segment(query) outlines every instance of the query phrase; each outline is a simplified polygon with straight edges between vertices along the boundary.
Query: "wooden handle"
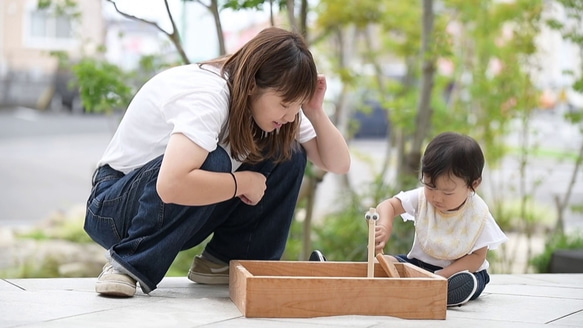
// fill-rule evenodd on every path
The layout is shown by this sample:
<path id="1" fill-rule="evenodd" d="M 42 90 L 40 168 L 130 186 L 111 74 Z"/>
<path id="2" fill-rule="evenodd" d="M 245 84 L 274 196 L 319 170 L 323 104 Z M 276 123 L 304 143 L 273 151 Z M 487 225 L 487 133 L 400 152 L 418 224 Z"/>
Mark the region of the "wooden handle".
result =
<path id="1" fill-rule="evenodd" d="M 376 213 L 376 208 L 370 208 L 368 212 L 364 215 L 368 225 L 368 255 L 367 278 L 374 278 L 374 265 L 375 243 L 375 230 L 376 222 L 379 217 L 377 211 Z"/>
<path id="2" fill-rule="evenodd" d="M 384 270 L 388 277 L 395 278 L 399 278 L 400 276 L 396 268 L 392 262 L 386 259 L 382 253 L 376 254 L 376 258 Z"/>
<path id="3" fill-rule="evenodd" d="M 375 241 L 375 221 L 371 220 L 368 220 L 368 254 L 367 278 L 373 278 L 374 276 L 374 263 Z"/>

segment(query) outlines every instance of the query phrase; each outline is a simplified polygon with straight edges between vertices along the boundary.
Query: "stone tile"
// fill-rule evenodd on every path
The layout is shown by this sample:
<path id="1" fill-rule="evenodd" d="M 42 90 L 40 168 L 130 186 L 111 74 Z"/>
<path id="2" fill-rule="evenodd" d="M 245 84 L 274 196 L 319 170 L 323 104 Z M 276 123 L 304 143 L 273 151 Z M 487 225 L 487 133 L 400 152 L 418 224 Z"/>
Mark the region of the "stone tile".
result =
<path id="1" fill-rule="evenodd" d="M 0 327 L 7 327 L 18 326 L 26 324 L 39 323 L 51 320 L 58 320 L 69 317 L 89 313 L 102 311 L 107 309 L 124 307 L 124 303 L 118 303 L 114 304 L 103 298 L 98 297 L 93 293 L 70 291 L 59 291 L 55 290 L 43 291 L 12 291 L 0 293 Z M 132 300 L 122 300 L 126 305 Z"/>
<path id="2" fill-rule="evenodd" d="M 542 285 L 542 283 L 551 283 L 558 284 L 565 287 L 574 287 L 583 288 L 583 274 L 536 274 L 534 275 L 528 275 L 529 281 L 536 280 L 540 281 Z"/>
<path id="3" fill-rule="evenodd" d="M 68 327 L 121 327 L 125 326 L 132 327 L 194 327 L 221 322 L 242 316 L 231 301 L 227 299 L 172 299 L 151 297 L 145 301 L 131 303 L 132 299 L 122 299 L 126 302 L 119 303 L 120 299 L 107 299 L 107 308 L 94 308 L 92 312 L 78 313 L 71 313 L 67 316 L 56 320 L 42 322 L 42 327 L 53 327 L 57 328 Z"/>
<path id="4" fill-rule="evenodd" d="M 583 327 L 583 311 L 580 311 L 561 318 L 549 323 L 548 325 L 554 328 L 555 327 L 562 327 L 566 326 L 571 327 Z"/>
<path id="5" fill-rule="evenodd" d="M 0 292 L 15 291 L 22 290 L 19 286 L 14 284 L 10 281 L 5 279 L 0 279 Z"/>
<path id="6" fill-rule="evenodd" d="M 210 328 L 283 327 L 309 328 L 314 327 L 336 327 L 371 328 L 393 326 L 404 327 L 471 327 L 475 328 L 496 327 L 520 328 L 555 327 L 570 328 L 583 326 L 583 275 L 492 275 L 492 281 L 480 298 L 461 307 L 447 309 L 447 320 L 408 320 L 383 316 L 343 316 L 300 319 L 280 318 L 244 318 L 229 297 L 228 286 L 212 286 L 195 284 L 183 277 L 166 277 L 157 289 L 148 296 L 138 292 L 134 298 L 121 299 L 101 297 L 94 292 L 95 278 L 43 279 L 12 279 L 0 280 L 0 328 L 17 327 L 111 327 L 115 326 L 166 327 L 189 327 L 202 326 Z"/>
<path id="7" fill-rule="evenodd" d="M 583 287 L 564 286 L 554 285 L 542 285 L 538 286 L 528 285 L 506 285 L 502 286 L 498 285 L 488 285 L 483 293 L 496 294 L 517 295 L 537 297 L 551 297 L 583 300 Z"/>
<path id="8" fill-rule="evenodd" d="M 96 278 L 60 278 L 56 279 L 50 278 L 33 278 L 29 279 L 5 279 L 9 282 L 27 291 L 43 291 L 58 290 L 81 291 L 89 292 L 90 291 L 94 291 L 94 285 L 96 281 Z"/>
<path id="9" fill-rule="evenodd" d="M 506 285 L 510 284 L 521 285 L 528 285 L 532 286 L 539 285 L 547 285 L 551 284 L 555 285 L 568 286 L 583 288 L 583 275 L 579 274 L 498 274 L 494 275 L 491 275 L 491 283 L 487 286 L 496 285 Z"/>
<path id="10" fill-rule="evenodd" d="M 154 297 L 187 298 L 206 298 L 210 297 L 223 298 L 230 298 L 228 285 L 206 285 L 194 283 L 184 277 L 170 277 L 164 279 L 159 285 L 157 289 L 149 294 Z"/>
<path id="11" fill-rule="evenodd" d="M 494 294 L 519 295 L 537 297 L 547 297 L 583 300 L 583 275 L 563 274 L 559 275 L 555 274 L 542 274 L 538 275 L 493 275 L 492 280 L 483 293 Z"/>
<path id="12" fill-rule="evenodd" d="M 515 295 L 511 289 L 508 293 L 494 294 L 487 294 L 483 295 L 478 299 L 458 308 L 451 308 L 447 314 L 447 319 L 456 319 L 461 318 L 486 320 L 495 318 L 497 321 L 506 322 L 517 322 L 539 324 L 545 324 L 571 314 L 575 312 L 583 310 L 583 300 L 577 300 L 555 297 L 536 296 L 526 295 Z"/>

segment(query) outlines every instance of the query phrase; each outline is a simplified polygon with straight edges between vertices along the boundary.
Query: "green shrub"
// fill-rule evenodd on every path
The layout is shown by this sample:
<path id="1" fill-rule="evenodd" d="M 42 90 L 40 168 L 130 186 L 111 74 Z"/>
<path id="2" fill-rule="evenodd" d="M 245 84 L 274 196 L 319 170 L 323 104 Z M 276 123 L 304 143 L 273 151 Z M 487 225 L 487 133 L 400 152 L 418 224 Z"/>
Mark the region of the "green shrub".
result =
<path id="1" fill-rule="evenodd" d="M 190 267 L 195 256 L 201 254 L 204 249 L 204 247 L 210 238 L 198 245 L 193 248 L 186 250 L 180 252 L 174 260 L 166 275 L 167 276 L 179 276 L 183 277 L 187 276 Z"/>
<path id="2" fill-rule="evenodd" d="M 65 240 L 77 243 L 93 243 L 92 239 L 87 235 L 83 228 L 84 218 L 84 213 L 80 215 L 78 209 L 74 208 L 70 213 L 57 213 L 48 218 L 48 220 L 37 226 L 32 229 L 18 235 L 19 238 L 25 238 L 37 240 L 45 240 L 56 239 Z"/>
<path id="3" fill-rule="evenodd" d="M 564 234 L 556 234 L 552 235 L 547 242 L 543 253 L 533 257 L 528 263 L 534 268 L 536 272 L 541 273 L 549 273 L 550 269 L 551 259 L 553 254 L 556 250 L 567 249 L 583 249 L 583 235 L 580 233 L 570 235 Z"/>
<path id="4" fill-rule="evenodd" d="M 370 207 L 376 207 L 378 200 L 393 194 L 384 184 L 371 183 L 369 192 L 364 192 L 373 196 L 361 196 L 355 193 L 346 193 L 338 203 L 343 205 L 337 211 L 327 215 L 319 222 L 312 227 L 314 248 L 322 251 L 329 261 L 367 261 L 368 233 L 368 226 L 364 217 Z M 394 222 L 392 234 L 385 248 L 385 254 L 400 254 L 408 252 L 412 244 L 414 233 L 414 225 L 410 222 L 404 223 L 398 216 Z M 292 236 L 297 237 L 297 232 L 292 227 Z M 297 247 L 292 245 L 292 250 Z M 291 243 L 288 242 L 288 249 Z"/>
<path id="5" fill-rule="evenodd" d="M 533 202 L 532 201 L 528 202 L 523 215 L 522 213 L 520 201 L 516 200 L 506 200 L 506 201 L 499 203 L 495 207 L 491 207 L 494 216 L 497 222 L 503 231 L 509 232 L 512 231 L 524 232 L 528 230 L 532 232 L 545 232 L 550 230 L 554 227 L 556 220 L 556 214 L 551 206 Z"/>

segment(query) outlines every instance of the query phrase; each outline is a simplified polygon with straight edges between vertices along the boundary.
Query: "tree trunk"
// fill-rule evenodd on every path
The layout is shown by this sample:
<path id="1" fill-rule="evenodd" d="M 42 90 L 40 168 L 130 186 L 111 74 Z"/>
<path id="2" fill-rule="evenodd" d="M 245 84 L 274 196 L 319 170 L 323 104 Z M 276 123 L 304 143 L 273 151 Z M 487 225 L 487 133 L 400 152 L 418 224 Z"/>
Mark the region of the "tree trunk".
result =
<path id="1" fill-rule="evenodd" d="M 287 14 L 289 23 L 291 27 L 291 30 L 296 33 L 300 33 L 300 32 L 295 15 L 295 1 L 293 0 L 288 0 L 286 1 L 287 7 Z"/>
<path id="2" fill-rule="evenodd" d="M 226 54 L 226 51 L 223 31 L 220 16 L 218 5 L 218 0 L 212 0 L 211 3 L 210 7 L 208 7 L 212 14 L 215 22 L 215 25 L 217 37 L 219 48 L 219 55 L 222 56 Z"/>
<path id="3" fill-rule="evenodd" d="M 179 32 L 176 25 L 172 14 L 169 7 L 167 0 L 164 0 L 167 15 L 171 23 L 172 28 L 172 32 L 170 33 L 161 28 L 156 22 L 151 21 L 137 17 L 133 15 L 128 14 L 119 10 L 115 1 L 111 0 L 106 0 L 113 5 L 115 10 L 121 15 L 126 18 L 138 21 L 145 23 L 154 27 L 167 36 L 171 41 L 175 47 L 181 58 L 184 64 L 189 64 L 190 61 L 184 50 Z"/>
<path id="4" fill-rule="evenodd" d="M 429 130 L 431 125 L 432 108 L 430 102 L 434 83 L 435 61 L 434 56 L 430 48 L 432 43 L 432 37 L 434 26 L 433 0 L 423 0 L 422 40 L 421 49 L 422 66 L 421 87 L 418 104 L 416 122 L 416 127 L 411 146 L 410 151 L 406 157 L 406 169 L 408 174 L 412 175 L 416 175 L 418 170 L 421 157 L 421 148 Z"/>
<path id="5" fill-rule="evenodd" d="M 308 0 L 301 0 L 301 3 L 299 15 L 299 30 L 302 36 L 307 40 L 308 40 L 307 16 L 308 14 L 309 7 L 308 6 Z"/>

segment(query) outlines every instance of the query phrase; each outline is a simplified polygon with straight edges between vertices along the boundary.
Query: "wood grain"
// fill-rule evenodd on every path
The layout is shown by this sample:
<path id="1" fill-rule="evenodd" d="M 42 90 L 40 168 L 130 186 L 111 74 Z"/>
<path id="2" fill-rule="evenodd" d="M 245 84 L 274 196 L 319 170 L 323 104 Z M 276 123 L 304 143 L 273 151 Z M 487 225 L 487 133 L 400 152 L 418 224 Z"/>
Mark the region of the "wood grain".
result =
<path id="1" fill-rule="evenodd" d="M 389 277 L 395 278 L 399 278 L 401 276 L 400 275 L 392 261 L 387 260 L 387 258 L 381 253 L 376 254 L 376 258 L 381 266 L 385 271 Z"/>

